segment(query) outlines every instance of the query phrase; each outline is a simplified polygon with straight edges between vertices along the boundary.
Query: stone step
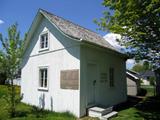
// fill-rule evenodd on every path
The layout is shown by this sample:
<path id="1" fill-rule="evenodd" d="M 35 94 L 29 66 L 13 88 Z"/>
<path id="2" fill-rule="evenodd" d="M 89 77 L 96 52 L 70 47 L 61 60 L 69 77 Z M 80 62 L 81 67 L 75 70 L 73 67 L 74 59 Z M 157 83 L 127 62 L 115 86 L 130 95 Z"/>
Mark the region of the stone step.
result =
<path id="1" fill-rule="evenodd" d="M 118 112 L 114 111 L 111 112 L 103 116 L 99 117 L 100 119 L 101 120 L 107 120 L 113 117 L 117 116 Z"/>
<path id="2" fill-rule="evenodd" d="M 91 117 L 101 117 L 106 114 L 112 112 L 113 107 L 106 108 L 98 107 L 94 106 L 96 107 L 89 108 L 88 111 L 88 115 Z"/>

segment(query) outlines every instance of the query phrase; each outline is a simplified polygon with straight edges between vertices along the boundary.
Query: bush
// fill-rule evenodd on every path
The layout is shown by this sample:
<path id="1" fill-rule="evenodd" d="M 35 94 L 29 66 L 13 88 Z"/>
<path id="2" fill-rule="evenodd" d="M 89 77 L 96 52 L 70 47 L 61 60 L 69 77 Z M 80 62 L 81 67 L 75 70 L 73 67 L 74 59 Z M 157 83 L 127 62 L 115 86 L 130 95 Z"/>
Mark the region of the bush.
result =
<path id="1" fill-rule="evenodd" d="M 138 95 L 139 96 L 145 96 L 147 94 L 147 90 L 143 88 L 140 88 Z"/>

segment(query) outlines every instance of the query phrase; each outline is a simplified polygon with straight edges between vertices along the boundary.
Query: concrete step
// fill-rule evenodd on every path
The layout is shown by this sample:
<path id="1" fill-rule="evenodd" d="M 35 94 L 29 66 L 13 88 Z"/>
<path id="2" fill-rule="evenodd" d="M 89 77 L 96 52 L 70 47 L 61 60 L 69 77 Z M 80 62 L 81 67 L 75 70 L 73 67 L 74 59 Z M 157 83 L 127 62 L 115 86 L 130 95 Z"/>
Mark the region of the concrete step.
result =
<path id="1" fill-rule="evenodd" d="M 104 108 L 95 106 L 96 107 L 92 107 L 88 109 L 88 115 L 91 117 L 102 117 L 102 116 L 107 114 L 108 113 L 112 112 L 113 107 Z"/>
<path id="2" fill-rule="evenodd" d="M 118 112 L 114 111 L 111 112 L 103 116 L 99 117 L 100 119 L 101 120 L 107 120 L 113 117 L 117 116 Z"/>

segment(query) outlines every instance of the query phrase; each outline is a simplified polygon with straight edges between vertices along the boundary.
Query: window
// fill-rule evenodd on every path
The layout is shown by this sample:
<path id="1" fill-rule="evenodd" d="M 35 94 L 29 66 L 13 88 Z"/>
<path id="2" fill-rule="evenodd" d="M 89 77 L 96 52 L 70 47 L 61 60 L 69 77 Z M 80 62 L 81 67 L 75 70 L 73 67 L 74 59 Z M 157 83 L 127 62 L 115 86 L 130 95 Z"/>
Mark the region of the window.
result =
<path id="1" fill-rule="evenodd" d="M 48 33 L 44 33 L 46 34 L 42 34 L 40 37 L 40 49 L 47 49 L 48 47 Z"/>
<path id="2" fill-rule="evenodd" d="M 110 87 L 113 87 L 114 85 L 114 68 L 110 67 L 112 68 L 109 68 L 109 81 Z"/>
<path id="3" fill-rule="evenodd" d="M 47 88 L 48 86 L 48 69 L 46 68 L 40 68 L 39 71 L 39 87 L 43 88 Z"/>

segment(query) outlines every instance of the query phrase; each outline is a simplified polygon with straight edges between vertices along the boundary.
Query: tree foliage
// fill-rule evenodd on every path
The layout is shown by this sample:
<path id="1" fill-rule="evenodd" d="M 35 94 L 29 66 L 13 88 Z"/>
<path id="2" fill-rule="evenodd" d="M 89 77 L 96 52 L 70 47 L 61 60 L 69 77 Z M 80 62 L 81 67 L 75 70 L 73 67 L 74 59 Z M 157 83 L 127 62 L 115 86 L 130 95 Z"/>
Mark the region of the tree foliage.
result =
<path id="1" fill-rule="evenodd" d="M 148 63 L 150 62 L 144 61 L 143 64 L 138 63 L 133 66 L 132 69 L 133 71 L 140 72 L 144 72 L 148 70 L 152 70 L 152 65 L 150 64 Z"/>
<path id="2" fill-rule="evenodd" d="M 140 72 L 144 71 L 143 65 L 139 64 L 137 64 L 133 66 L 132 70 L 136 72 Z"/>
<path id="3" fill-rule="evenodd" d="M 20 69 L 20 65 L 24 46 L 23 42 L 24 44 L 23 40 L 20 39 L 20 33 L 17 29 L 17 24 L 13 24 L 15 25 L 11 25 L 8 29 L 8 38 L 3 38 L 2 34 L 0 32 L 0 39 L 2 46 L 2 50 L 0 52 L 0 68 L 4 68 L 2 69 L 0 69 L 0 71 L 6 73 L 7 77 L 8 82 L 9 80 L 8 88 L 9 92 L 9 96 L 6 97 L 7 102 L 8 100 L 9 106 L 9 111 L 12 117 L 16 116 L 15 115 L 16 104 L 17 104 L 20 99 L 21 98 L 17 98 L 16 93 L 15 87 L 13 83 L 13 81 L 16 77 L 19 69 Z"/>
<path id="4" fill-rule="evenodd" d="M 106 31 L 106 30 L 111 32 L 121 34 L 122 37 L 123 38 L 117 41 L 122 45 L 127 46 L 125 47 L 130 49 L 131 56 L 132 55 L 134 55 L 135 59 L 140 60 L 144 59 L 150 61 L 154 66 L 155 67 L 160 67 L 160 33 L 160 1 L 158 0 L 104 0 L 103 3 L 103 7 L 104 5 L 107 9 L 103 14 L 104 16 L 98 21 L 94 21 L 99 25 L 100 29 Z M 109 7 L 109 12 L 108 10 Z"/>

